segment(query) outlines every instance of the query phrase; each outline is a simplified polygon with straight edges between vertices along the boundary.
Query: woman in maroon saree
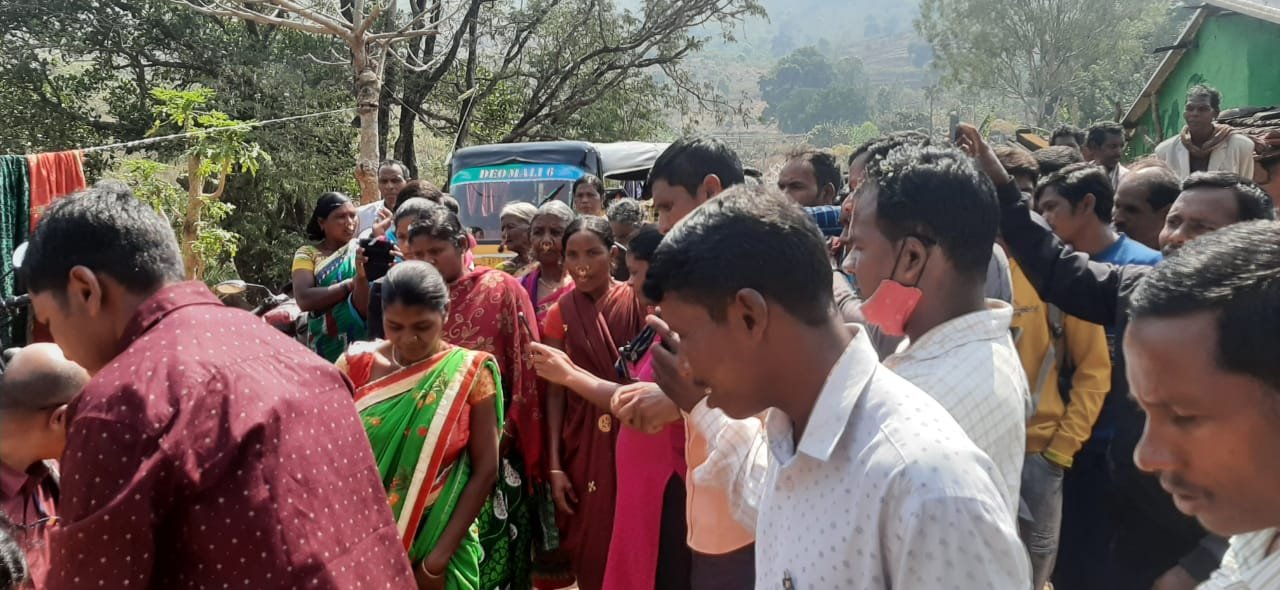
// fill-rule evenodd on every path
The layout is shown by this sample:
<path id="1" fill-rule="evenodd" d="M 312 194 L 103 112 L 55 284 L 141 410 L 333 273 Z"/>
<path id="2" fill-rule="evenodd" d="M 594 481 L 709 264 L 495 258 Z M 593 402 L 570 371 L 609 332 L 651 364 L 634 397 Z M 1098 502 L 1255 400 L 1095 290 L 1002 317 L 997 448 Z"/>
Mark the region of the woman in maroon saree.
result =
<path id="1" fill-rule="evenodd" d="M 530 589 L 532 543 L 537 531 L 534 490 L 544 481 L 546 467 L 543 456 L 545 437 L 542 401 L 528 350 L 537 333 L 523 327 L 521 317 L 531 323 L 534 312 L 526 292 L 513 277 L 495 269 L 480 267 L 468 273 L 463 262 L 469 241 L 458 216 L 440 206 L 410 225 L 404 245 L 407 258 L 432 263 L 449 285 L 450 301 L 442 338 L 453 345 L 493 354 L 499 367 L 508 418 L 503 432 L 498 486 L 478 518 L 483 555 L 480 590 L 499 588 Z"/>
<path id="2" fill-rule="evenodd" d="M 562 250 L 565 231 L 575 218 L 573 211 L 563 202 L 553 200 L 541 206 L 530 224 L 531 244 L 531 255 L 536 261 L 520 279 L 520 283 L 527 292 L 534 306 L 538 323 L 542 323 L 549 308 L 573 287 L 573 278 L 565 271 Z"/>
<path id="3" fill-rule="evenodd" d="M 619 428 L 610 412 L 610 396 L 587 397 L 566 394 L 562 385 L 549 385 L 545 398 L 549 441 L 548 458 L 552 491 L 558 508 L 563 547 L 568 551 L 581 590 L 598 590 L 602 587 L 613 522 L 616 490 L 615 449 Z M 629 285 L 612 280 L 610 250 L 614 243 L 610 225 L 604 218 L 584 217 L 572 222 L 564 236 L 565 267 L 573 276 L 575 287 L 548 310 L 545 326 L 545 344 L 564 350 L 575 364 L 602 379 L 616 382 L 620 379 L 613 367 L 619 357 L 618 349 L 632 340 L 643 329 L 644 313 Z"/>

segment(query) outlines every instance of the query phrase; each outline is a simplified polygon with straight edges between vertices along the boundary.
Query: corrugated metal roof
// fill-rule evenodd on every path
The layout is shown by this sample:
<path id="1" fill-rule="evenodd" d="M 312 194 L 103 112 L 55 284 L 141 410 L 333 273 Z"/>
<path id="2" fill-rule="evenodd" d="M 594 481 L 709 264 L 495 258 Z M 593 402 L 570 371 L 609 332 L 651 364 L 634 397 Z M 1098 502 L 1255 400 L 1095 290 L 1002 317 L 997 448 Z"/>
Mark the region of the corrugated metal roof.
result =
<path id="1" fill-rule="evenodd" d="M 1280 25 L 1280 0 L 1205 0 L 1176 41 L 1175 46 L 1182 46 L 1193 40 L 1206 19 L 1210 16 L 1226 11 L 1234 12 Z M 1168 53 L 1121 121 L 1127 127 L 1135 126 L 1150 106 L 1152 99 L 1167 79 L 1187 50 L 1183 49 L 1174 49 Z"/>
<path id="2" fill-rule="evenodd" d="M 1248 107 L 1233 109 L 1223 112 L 1218 120 L 1234 128 L 1254 140 L 1257 147 L 1257 158 L 1261 161 L 1268 161 L 1280 158 L 1280 107 L 1271 106 L 1269 107 Z"/>

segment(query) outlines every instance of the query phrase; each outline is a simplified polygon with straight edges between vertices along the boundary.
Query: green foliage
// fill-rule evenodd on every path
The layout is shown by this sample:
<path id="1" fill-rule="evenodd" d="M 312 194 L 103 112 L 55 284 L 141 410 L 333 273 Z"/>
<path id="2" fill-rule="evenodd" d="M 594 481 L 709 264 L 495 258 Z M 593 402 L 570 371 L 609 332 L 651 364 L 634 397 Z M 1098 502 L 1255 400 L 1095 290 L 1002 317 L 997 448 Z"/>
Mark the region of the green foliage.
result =
<path id="1" fill-rule="evenodd" d="M 1168 0 L 1053 0 L 1031 3 L 1008 0 L 922 0 L 916 29 L 932 44 L 936 62 L 948 85 L 980 95 L 1013 99 L 1022 107 L 1024 117 L 1034 125 L 1049 121 L 1061 106 L 1073 107 L 1093 93 L 1092 111 L 1100 115 L 1104 108 L 1097 103 L 1130 100 L 1133 80 L 1142 71 L 1149 39 L 1168 7 Z"/>
<path id="2" fill-rule="evenodd" d="M 220 201 L 231 172 L 236 170 L 255 176 L 262 163 L 270 161 L 270 157 L 255 143 L 249 141 L 251 122 L 234 120 L 224 112 L 209 109 L 208 105 L 216 97 L 216 92 L 208 88 L 186 90 L 155 88 L 150 93 L 157 103 L 151 108 L 156 120 L 149 134 L 156 134 L 168 129 L 190 134 L 186 142 L 191 146 L 183 155 L 187 161 L 187 172 L 194 171 L 194 177 L 187 177 L 188 193 L 172 211 L 178 237 L 191 252 L 198 263 L 197 276 L 210 280 L 235 277 L 233 261 L 241 236 L 221 227 L 235 207 Z M 142 188 L 151 189 L 157 171 L 153 168 L 134 166 L 132 173 L 143 173 L 142 178 L 147 181 Z M 205 181 L 213 176 L 218 186 L 213 193 L 204 193 Z M 166 191 L 156 198 L 157 203 L 168 204 L 170 200 Z M 183 227 L 187 223 L 193 223 L 193 227 Z"/>
<path id="3" fill-rule="evenodd" d="M 880 129 L 873 123 L 869 121 L 858 125 L 851 125 L 844 123 L 824 123 L 817 126 L 806 135 L 806 142 L 810 145 L 820 148 L 836 148 L 840 146 L 856 146 L 881 135 Z"/>
<path id="4" fill-rule="evenodd" d="M 136 197 L 145 202 L 170 221 L 176 235 L 181 235 L 183 220 L 186 214 L 188 203 L 188 194 L 168 177 L 177 177 L 177 167 L 146 159 L 121 160 L 109 176 L 125 183 L 130 187 Z M 237 277 L 233 261 L 241 241 L 240 236 L 223 229 L 221 225 L 234 209 L 234 206 L 203 197 L 202 215 L 197 227 L 197 240 L 193 246 L 195 251 L 206 264 L 205 280 L 211 283 Z"/>
<path id="5" fill-rule="evenodd" d="M 291 254 L 306 241 L 302 230 L 319 194 L 332 190 L 357 193 L 353 175 L 355 130 L 349 113 L 253 128 L 228 130 L 237 121 L 261 121 L 352 106 L 350 67 L 328 64 L 349 50 L 333 38 L 198 14 L 171 0 L 44 0 L 0 13 L 0 114 L 7 122 L 0 149 L 20 153 L 94 146 L 182 132 L 186 127 L 223 130 L 201 135 L 199 142 L 169 141 L 148 145 L 146 156 L 164 168 L 144 174 L 135 152 L 96 152 L 85 166 L 92 180 L 107 174 L 125 179 L 176 221 L 185 210 L 164 202 L 160 185 L 176 191 L 185 166 L 167 166 L 193 154 L 201 160 L 200 174 L 217 178 L 215 162 L 245 156 L 231 171 L 218 203 L 204 201 L 199 238 L 193 245 L 204 261 L 234 256 L 234 263 L 210 263 L 210 280 L 234 268 L 245 280 L 276 286 L 288 279 Z M 722 37 L 741 18 L 760 14 L 754 3 L 744 0 L 643 0 L 628 12 L 612 3 L 589 0 L 498 0 L 481 5 L 476 82 L 496 84 L 475 107 L 470 142 L 568 137 L 597 140 L 668 139 L 686 101 L 676 97 L 682 62 L 692 57 L 713 34 Z M 456 133 L 465 85 L 466 46 L 418 111 L 422 113 L 416 134 L 421 175 L 439 182 Z M 516 32 L 541 16 L 548 17 L 504 69 L 502 60 Z M 459 0 L 446 0 L 436 58 L 450 39 Z M 628 50 L 636 31 L 662 42 Z M 613 79 L 613 68 L 636 65 L 629 75 Z M 592 51 L 618 47 L 619 51 L 590 58 Z M 675 57 L 668 64 L 650 65 L 656 57 Z M 183 89 L 152 94 L 154 88 Z M 391 100 L 393 122 L 399 109 Z"/>
<path id="6" fill-rule="evenodd" d="M 817 48 L 805 47 L 792 53 L 777 62 L 771 70 L 758 81 L 761 95 L 767 105 L 763 117 L 776 120 L 784 133 L 805 133 L 822 124 L 845 122 L 861 123 L 869 118 L 871 113 L 871 102 L 861 62 L 855 58 L 847 58 L 833 65 Z"/>

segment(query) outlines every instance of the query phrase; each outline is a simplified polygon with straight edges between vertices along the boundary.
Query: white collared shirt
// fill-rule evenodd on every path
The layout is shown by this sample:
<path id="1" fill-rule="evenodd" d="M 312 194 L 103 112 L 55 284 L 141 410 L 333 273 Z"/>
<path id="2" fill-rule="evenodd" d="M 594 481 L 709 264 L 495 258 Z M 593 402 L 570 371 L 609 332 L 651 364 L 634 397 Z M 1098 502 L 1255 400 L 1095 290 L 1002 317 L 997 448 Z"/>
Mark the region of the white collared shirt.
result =
<path id="1" fill-rule="evenodd" d="M 975 444 L 992 459 L 1000 473 L 1005 500 L 1012 513 L 1017 515 L 1025 449 L 1027 420 L 1034 411 L 1025 374 L 1009 331 L 1013 310 L 1009 304 L 988 299 L 988 309 L 964 315 L 939 325 L 922 336 L 917 342 L 904 344 L 900 352 L 885 359 L 884 365 L 929 394 L 941 403 Z"/>
<path id="2" fill-rule="evenodd" d="M 1214 572 L 1210 579 L 1198 587 L 1201 590 L 1269 590 L 1280 588 L 1280 551 L 1268 556 L 1266 552 L 1278 533 L 1275 528 L 1262 531 L 1234 536 L 1218 570 Z"/>
<path id="3" fill-rule="evenodd" d="M 1029 563 L 1014 526 L 1014 514 L 1006 507 L 994 465 L 935 400 L 879 364 L 865 331 L 855 327 L 856 335 L 826 380 L 797 448 L 790 418 L 776 408 L 765 415 L 763 434 L 758 420 L 730 421 L 739 426 L 757 424 L 753 439 L 725 451 L 737 457 L 737 469 L 718 469 L 736 506 L 750 515 L 754 480 L 764 476 L 756 518 L 756 587 L 804 590 L 843 588 L 870 590 L 897 588 L 966 589 L 981 588 L 1021 590 L 1029 586 Z M 699 428 L 725 424 L 722 412 L 702 406 L 692 414 Z M 765 473 L 761 474 L 759 448 L 767 443 L 769 454 Z"/>

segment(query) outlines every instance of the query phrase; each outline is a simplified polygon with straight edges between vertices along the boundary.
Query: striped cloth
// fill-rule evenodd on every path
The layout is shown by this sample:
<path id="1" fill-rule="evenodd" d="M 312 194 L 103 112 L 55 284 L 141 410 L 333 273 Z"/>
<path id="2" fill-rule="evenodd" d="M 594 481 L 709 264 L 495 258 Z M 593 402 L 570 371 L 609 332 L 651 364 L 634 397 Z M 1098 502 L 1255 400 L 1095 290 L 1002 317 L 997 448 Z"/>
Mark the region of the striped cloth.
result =
<path id="1" fill-rule="evenodd" d="M 1197 590 L 1269 590 L 1280 588 L 1280 551 L 1268 556 L 1266 552 L 1278 533 L 1276 528 L 1234 536 L 1220 567 L 1209 580 L 1199 586 Z"/>
<path id="2" fill-rule="evenodd" d="M 15 295 L 16 277 L 8 271 L 12 268 L 12 252 L 16 246 L 26 241 L 29 234 L 30 206 L 30 182 L 28 160 L 25 155 L 0 156 L 0 274 L 4 277 L 0 284 L 0 294 L 6 297 Z M 0 341 L 5 347 L 25 345 L 27 324 L 25 312 L 20 312 L 12 321 L 0 324 Z"/>

